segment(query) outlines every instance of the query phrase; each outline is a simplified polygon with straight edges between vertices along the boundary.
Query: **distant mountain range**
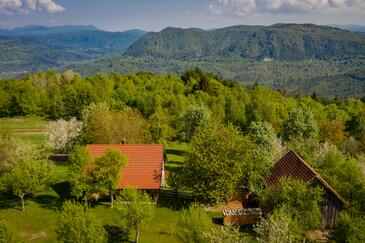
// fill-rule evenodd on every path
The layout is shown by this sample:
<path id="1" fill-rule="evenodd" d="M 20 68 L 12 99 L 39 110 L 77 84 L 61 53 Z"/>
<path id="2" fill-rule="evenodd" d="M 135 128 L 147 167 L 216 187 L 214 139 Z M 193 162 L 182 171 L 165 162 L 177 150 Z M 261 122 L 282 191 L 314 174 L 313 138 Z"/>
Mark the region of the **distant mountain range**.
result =
<path id="1" fill-rule="evenodd" d="M 12 77 L 39 70 L 55 69 L 59 69 L 71 63 L 94 59 L 109 53 L 124 53 L 129 46 L 147 32 L 140 30 L 132 30 L 121 32 L 109 32 L 101 30 L 93 26 L 62 26 L 56 27 L 34 26 L 27 26 L 11 29 L 0 29 L 0 77 Z"/>
<path id="2" fill-rule="evenodd" d="M 358 33 L 362 30 L 359 26 L 339 26 L 333 27 L 308 24 L 276 24 L 271 26 L 233 26 L 209 31 L 195 28 L 185 29 L 169 27 L 159 32 L 147 32 L 140 30 L 132 30 L 121 32 L 110 32 L 101 30 L 93 26 L 62 26 L 56 27 L 28 26 L 7 30 L 0 30 L 0 77 L 13 77 L 41 70 L 55 69 L 60 70 L 73 69 L 84 75 L 92 75 L 96 73 L 151 71 L 157 73 L 170 73 L 179 74 L 188 68 L 199 67 L 206 71 L 212 72 L 224 78 L 238 81 L 250 85 L 257 83 L 266 85 L 288 92 L 310 94 L 314 92 L 319 95 L 343 98 L 351 96 L 365 96 L 365 36 Z"/>
<path id="3" fill-rule="evenodd" d="M 337 28 L 307 24 L 277 24 L 270 26 L 235 26 L 214 30 L 167 28 L 157 33 L 149 33 L 143 36 L 130 47 L 125 54 L 131 56 L 137 57 L 168 58 L 187 60 L 191 58 L 214 58 L 218 57 L 222 58 L 226 57 L 239 58 L 254 60 L 279 60 L 283 61 L 298 60 L 318 59 L 322 60 L 338 58 L 352 58 L 360 56 L 365 56 L 365 38 L 357 34 Z"/>
<path id="4" fill-rule="evenodd" d="M 18 36 L 39 35 L 53 34 L 60 33 L 72 33 L 84 31 L 101 31 L 101 30 L 91 25 L 72 25 L 60 26 L 50 27 L 38 25 L 27 25 L 29 26 L 24 26 L 11 29 L 0 29 L 0 35 L 11 36 Z"/>

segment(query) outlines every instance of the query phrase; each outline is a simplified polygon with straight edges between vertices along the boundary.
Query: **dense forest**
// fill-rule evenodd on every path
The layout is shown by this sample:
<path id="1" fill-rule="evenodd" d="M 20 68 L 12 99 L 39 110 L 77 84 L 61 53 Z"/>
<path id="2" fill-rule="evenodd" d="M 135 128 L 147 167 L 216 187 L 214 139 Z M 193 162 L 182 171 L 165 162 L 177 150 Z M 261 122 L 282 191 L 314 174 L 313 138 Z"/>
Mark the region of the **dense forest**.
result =
<path id="1" fill-rule="evenodd" d="M 319 60 L 354 58 L 365 55 L 365 39 L 360 35 L 343 30 L 331 27 L 308 24 L 277 24 L 270 26 L 235 26 L 212 30 L 167 28 L 157 33 L 149 33 L 143 36 L 128 48 L 125 54 L 138 57 L 169 58 L 187 60 L 191 58 L 202 57 L 232 57 L 257 60 L 262 60 L 266 58 L 284 61 L 294 61 L 310 59 L 321 59 Z"/>

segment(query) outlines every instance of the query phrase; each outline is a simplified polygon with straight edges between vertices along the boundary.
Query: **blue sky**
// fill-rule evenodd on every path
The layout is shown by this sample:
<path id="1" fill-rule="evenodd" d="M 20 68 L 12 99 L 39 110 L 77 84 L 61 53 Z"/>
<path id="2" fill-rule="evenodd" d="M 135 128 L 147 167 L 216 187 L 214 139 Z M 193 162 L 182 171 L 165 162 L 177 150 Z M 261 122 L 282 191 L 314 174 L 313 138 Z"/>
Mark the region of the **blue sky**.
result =
<path id="1" fill-rule="evenodd" d="M 268 25 L 279 22 L 327 24 L 365 24 L 365 0 L 0 0 L 0 28 L 8 28 L 32 24 L 47 25 L 94 25 L 104 30 L 118 31 L 136 28 L 152 31 L 158 31 L 168 26 L 183 27 L 196 27 L 208 29 L 240 24 L 247 24 Z"/>

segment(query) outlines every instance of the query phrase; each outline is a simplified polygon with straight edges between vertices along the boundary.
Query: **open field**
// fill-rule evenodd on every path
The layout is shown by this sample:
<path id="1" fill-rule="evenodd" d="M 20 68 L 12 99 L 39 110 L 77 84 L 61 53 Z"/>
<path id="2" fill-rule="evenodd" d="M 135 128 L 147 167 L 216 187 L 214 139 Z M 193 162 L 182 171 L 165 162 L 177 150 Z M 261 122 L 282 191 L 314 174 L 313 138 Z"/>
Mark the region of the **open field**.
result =
<path id="1" fill-rule="evenodd" d="M 0 129 L 6 132 L 9 132 L 11 136 L 17 137 L 36 144 L 39 145 L 43 144 L 45 141 L 45 135 L 47 131 L 46 129 L 49 123 L 50 122 L 40 117 L 26 116 L 28 117 L 0 118 Z"/>
<path id="2" fill-rule="evenodd" d="M 2 118 L 0 119 L 0 123 L 4 129 L 8 129 L 12 130 L 23 129 L 23 130 L 30 129 L 37 129 L 37 130 L 46 128 L 49 122 L 43 118 L 30 116 L 26 116 L 28 117 L 20 117 L 6 118 Z"/>

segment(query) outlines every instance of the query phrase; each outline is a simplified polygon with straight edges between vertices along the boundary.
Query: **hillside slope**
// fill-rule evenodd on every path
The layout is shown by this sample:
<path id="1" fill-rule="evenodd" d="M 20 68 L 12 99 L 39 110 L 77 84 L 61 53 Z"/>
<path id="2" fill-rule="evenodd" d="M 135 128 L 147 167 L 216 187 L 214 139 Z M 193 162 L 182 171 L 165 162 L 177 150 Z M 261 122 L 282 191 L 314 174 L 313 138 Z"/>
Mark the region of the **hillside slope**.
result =
<path id="1" fill-rule="evenodd" d="M 270 59 L 277 60 L 298 60 L 319 59 L 323 60 L 330 59 L 335 59 L 352 58 L 360 56 L 365 56 L 365 37 L 345 30 L 331 27 L 308 24 L 277 24 L 270 26 L 235 26 L 219 29 L 207 31 L 199 29 L 191 29 L 167 28 L 157 33 L 148 33 L 133 44 L 127 51 L 125 55 L 137 57 L 170 58 L 186 60 L 191 58 L 218 57 L 229 57 L 256 60 Z"/>
<path id="2" fill-rule="evenodd" d="M 32 72 L 43 69 L 59 69 L 74 62 L 78 62 L 92 59 L 100 57 L 106 54 L 115 52 L 122 53 L 134 42 L 146 32 L 139 30 L 133 30 L 122 32 L 110 32 L 99 30 L 92 26 L 65 26 L 55 27 L 33 26 L 26 26 L 10 30 L 0 30 L 0 77 L 12 77 L 20 75 L 24 73 Z"/>

